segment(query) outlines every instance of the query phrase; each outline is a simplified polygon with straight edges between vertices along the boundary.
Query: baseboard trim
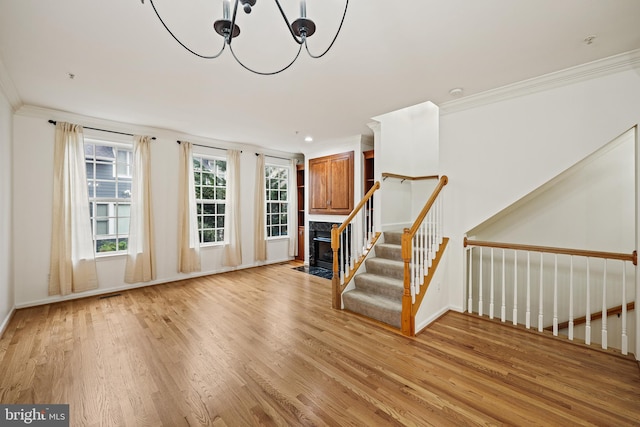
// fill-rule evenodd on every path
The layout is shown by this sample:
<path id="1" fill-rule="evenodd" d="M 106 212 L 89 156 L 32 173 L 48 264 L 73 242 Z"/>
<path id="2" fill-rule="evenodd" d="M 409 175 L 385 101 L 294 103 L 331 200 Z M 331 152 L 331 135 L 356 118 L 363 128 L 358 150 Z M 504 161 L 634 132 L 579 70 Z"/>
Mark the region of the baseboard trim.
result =
<path id="1" fill-rule="evenodd" d="M 80 293 L 71 294 L 64 296 L 52 296 L 47 298 L 16 304 L 13 310 L 33 307 L 50 304 L 72 300 L 98 296 L 150 286 L 165 284 L 194 278 L 219 274 L 239 270 L 264 266 L 291 261 L 294 258 L 285 258 L 287 259 L 275 260 L 266 262 L 262 262 L 250 265 L 244 265 L 236 267 L 227 267 L 212 271 L 178 275 L 173 277 L 166 278 L 153 281 L 119 286 L 106 289 L 98 289 Z"/>
<path id="2" fill-rule="evenodd" d="M 431 324 L 444 315 L 449 311 L 453 309 L 452 308 L 448 306 L 441 309 L 441 310 L 430 316 L 424 321 L 419 324 L 416 325 L 416 329 L 415 333 L 416 335 L 421 332 Z"/>
<path id="3" fill-rule="evenodd" d="M 17 307 L 13 307 L 8 314 L 0 326 L 0 339 L 3 337 L 4 333 L 8 326 L 15 313 Z"/>

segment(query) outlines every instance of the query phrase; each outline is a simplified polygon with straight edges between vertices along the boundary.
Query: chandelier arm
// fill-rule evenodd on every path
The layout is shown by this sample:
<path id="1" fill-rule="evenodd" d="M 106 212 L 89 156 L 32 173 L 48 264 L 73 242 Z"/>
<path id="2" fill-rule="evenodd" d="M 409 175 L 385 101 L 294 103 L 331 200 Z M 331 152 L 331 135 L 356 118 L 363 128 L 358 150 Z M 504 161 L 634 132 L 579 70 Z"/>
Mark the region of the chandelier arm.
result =
<path id="1" fill-rule="evenodd" d="M 154 4 L 153 0 L 149 0 L 156 15 L 164 27 L 167 31 L 174 39 L 176 41 L 185 49 L 194 55 L 204 59 L 214 59 L 219 57 L 223 52 L 225 48 L 226 41 L 223 41 L 222 47 L 218 53 L 213 55 L 203 55 L 196 52 L 191 49 L 178 39 L 170 29 L 161 17 Z"/>
<path id="2" fill-rule="evenodd" d="M 306 49 L 309 56 L 315 59 L 321 58 L 323 56 L 329 51 L 337 39 L 343 25 L 346 15 L 348 7 L 349 1 L 350 0 L 346 0 L 345 3 L 345 7 L 341 21 L 338 29 L 333 39 L 327 49 L 322 53 L 318 55 L 315 55 L 310 52 L 307 43 L 306 39 L 305 37 L 304 44 Z"/>
<path id="3" fill-rule="evenodd" d="M 297 43 L 301 45 L 305 42 L 303 38 L 298 38 L 295 34 L 289 21 L 285 13 L 280 4 L 279 0 L 274 0 L 284 20 L 291 35 L 296 42 Z"/>
<path id="4" fill-rule="evenodd" d="M 234 5 L 232 16 L 231 24 L 230 29 L 231 27 L 231 36 L 227 38 L 225 38 L 226 43 L 230 45 L 231 45 L 233 38 L 233 31 L 235 27 L 235 26 L 237 11 L 239 0 L 235 0 Z"/>
<path id="5" fill-rule="evenodd" d="M 265 76 L 270 75 L 274 75 L 284 71 L 291 67 L 300 55 L 302 48 L 302 44 L 300 44 L 298 52 L 290 63 L 281 69 L 271 72 L 265 72 L 257 71 L 251 68 L 250 68 L 240 61 L 233 50 L 234 49 L 230 46 L 230 50 L 234 58 L 242 67 L 251 72 L 256 74 Z"/>

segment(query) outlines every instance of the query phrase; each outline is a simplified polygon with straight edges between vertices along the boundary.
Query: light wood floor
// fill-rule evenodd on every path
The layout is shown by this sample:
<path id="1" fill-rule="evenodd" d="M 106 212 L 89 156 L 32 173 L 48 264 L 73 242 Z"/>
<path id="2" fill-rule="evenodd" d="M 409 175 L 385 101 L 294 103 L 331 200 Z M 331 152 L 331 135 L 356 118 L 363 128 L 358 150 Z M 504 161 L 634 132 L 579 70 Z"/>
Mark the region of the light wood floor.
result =
<path id="1" fill-rule="evenodd" d="M 109 299 L 90 298 L 17 311 L 0 342 L 0 403 L 70 403 L 72 426 L 150 426 L 351 425 L 374 426 L 399 425 L 594 425 L 619 426 L 640 424 L 640 370 L 634 361 L 457 313 L 449 313 L 413 340 L 357 316 L 330 309 L 330 281 L 293 270 L 288 263 L 133 290 Z"/>

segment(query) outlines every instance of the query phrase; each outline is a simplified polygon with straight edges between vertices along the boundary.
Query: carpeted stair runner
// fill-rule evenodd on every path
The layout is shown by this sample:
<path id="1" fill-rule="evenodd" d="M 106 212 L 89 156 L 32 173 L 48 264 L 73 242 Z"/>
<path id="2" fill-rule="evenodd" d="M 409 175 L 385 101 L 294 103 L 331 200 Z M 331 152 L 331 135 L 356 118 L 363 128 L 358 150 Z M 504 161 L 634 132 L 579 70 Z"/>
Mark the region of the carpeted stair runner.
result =
<path id="1" fill-rule="evenodd" d="M 384 243 L 378 243 L 375 247 L 375 257 L 365 260 L 366 273 L 354 276 L 355 289 L 343 293 L 343 300 L 345 309 L 383 322 L 397 328 L 401 327 L 401 318 L 403 285 L 404 265 L 401 255 L 401 232 L 384 232 Z"/>

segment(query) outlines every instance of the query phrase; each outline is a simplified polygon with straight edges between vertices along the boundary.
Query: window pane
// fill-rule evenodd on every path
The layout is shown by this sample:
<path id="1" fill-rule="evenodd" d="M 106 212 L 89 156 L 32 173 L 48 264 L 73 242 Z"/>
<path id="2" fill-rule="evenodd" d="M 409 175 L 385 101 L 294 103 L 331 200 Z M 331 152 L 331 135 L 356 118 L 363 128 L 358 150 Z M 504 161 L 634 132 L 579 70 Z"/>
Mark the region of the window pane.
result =
<path id="1" fill-rule="evenodd" d="M 212 230 L 204 230 L 202 233 L 202 243 L 213 242 L 215 242 L 215 232 Z"/>
<path id="2" fill-rule="evenodd" d="M 207 203 L 206 203 L 202 205 L 202 207 L 203 213 L 208 214 L 215 214 L 216 206 L 215 204 Z"/>
<path id="3" fill-rule="evenodd" d="M 215 217 L 211 216 L 203 216 L 203 228 L 215 228 Z"/>
<path id="4" fill-rule="evenodd" d="M 112 252 L 117 250 L 117 246 L 116 239 L 102 239 L 100 240 L 96 240 L 96 252 Z"/>
<path id="5" fill-rule="evenodd" d="M 216 199 L 219 200 L 225 200 L 226 198 L 226 189 L 224 188 L 217 188 L 216 191 Z"/>
<path id="6" fill-rule="evenodd" d="M 100 181 L 96 183 L 96 189 L 95 187 L 96 192 L 95 197 L 110 198 L 116 198 L 116 185 L 115 181 Z"/>
<path id="7" fill-rule="evenodd" d="M 215 206 L 217 206 L 217 213 L 221 215 L 224 215 L 225 213 L 225 204 L 223 203 L 219 203 Z"/>
<path id="8" fill-rule="evenodd" d="M 95 234 L 98 235 L 108 235 L 108 220 L 96 220 L 96 227 Z"/>
<path id="9" fill-rule="evenodd" d="M 224 228 L 224 216 L 217 216 L 216 219 L 216 227 L 219 228 Z"/>
<path id="10" fill-rule="evenodd" d="M 121 235 L 123 234 L 125 235 L 129 233 L 129 227 L 130 221 L 129 217 L 119 217 L 118 219 L 117 217 L 117 222 L 118 226 L 117 227 L 117 233 Z"/>
<path id="11" fill-rule="evenodd" d="M 97 216 L 108 216 L 109 209 L 109 205 L 107 204 L 97 204 L 96 208 L 96 212 Z"/>

